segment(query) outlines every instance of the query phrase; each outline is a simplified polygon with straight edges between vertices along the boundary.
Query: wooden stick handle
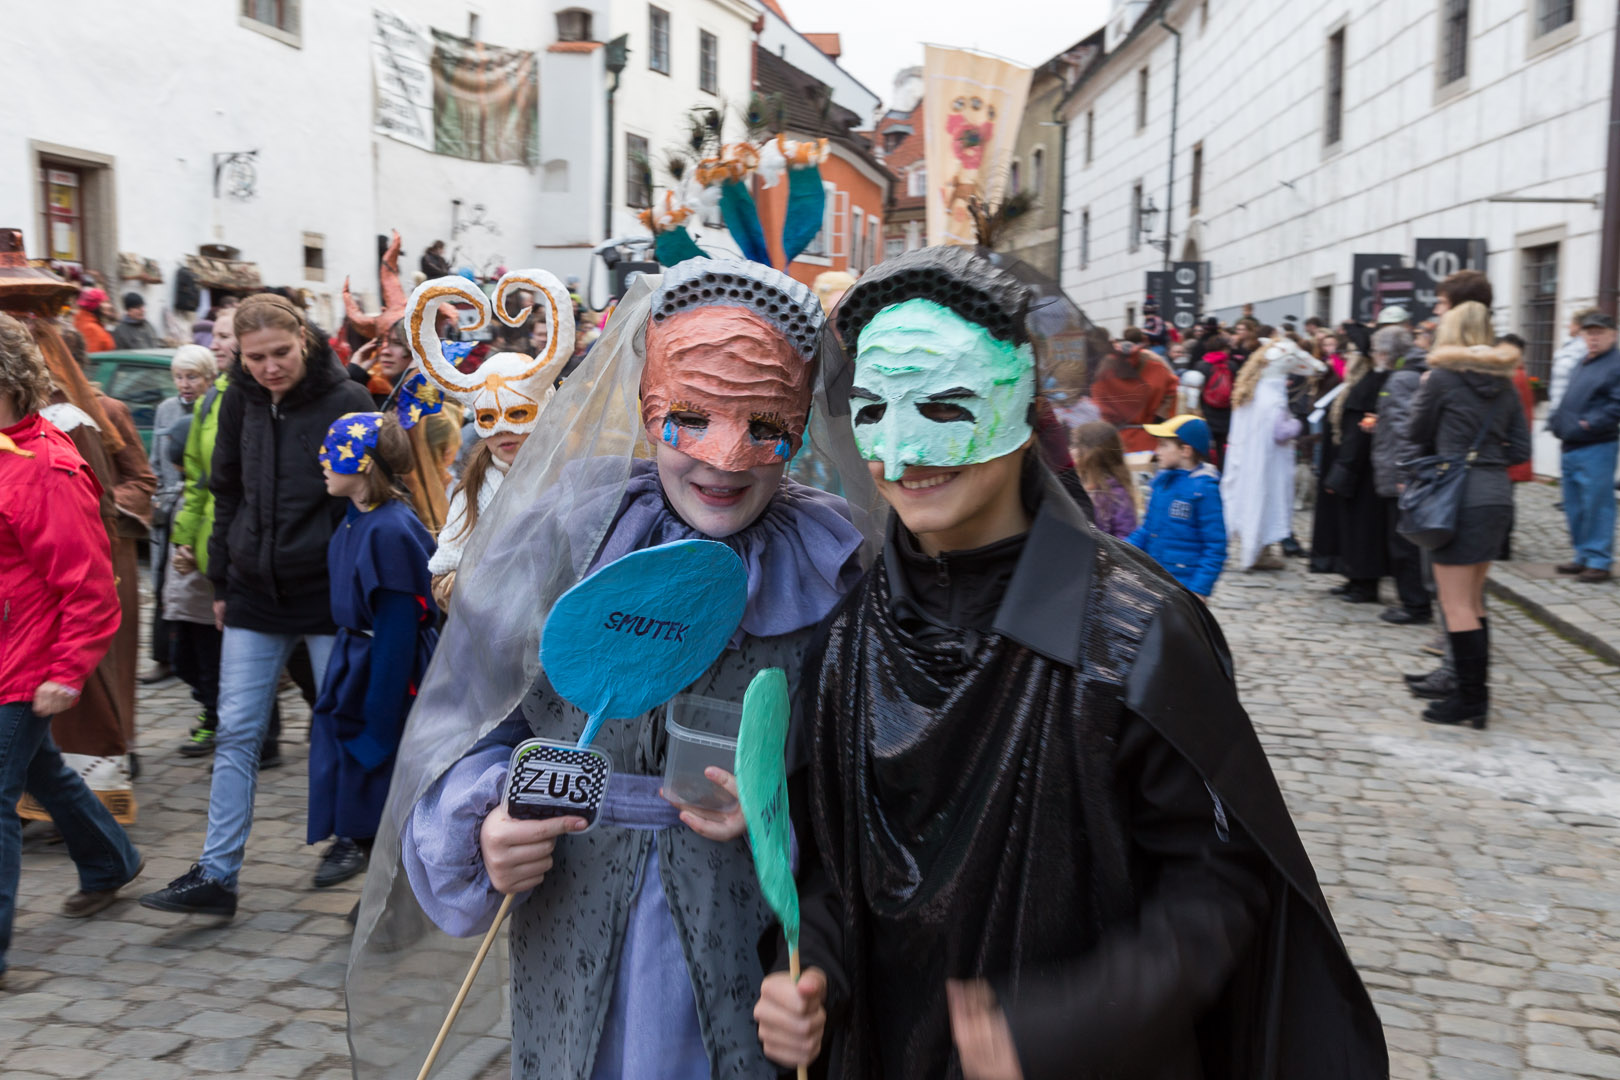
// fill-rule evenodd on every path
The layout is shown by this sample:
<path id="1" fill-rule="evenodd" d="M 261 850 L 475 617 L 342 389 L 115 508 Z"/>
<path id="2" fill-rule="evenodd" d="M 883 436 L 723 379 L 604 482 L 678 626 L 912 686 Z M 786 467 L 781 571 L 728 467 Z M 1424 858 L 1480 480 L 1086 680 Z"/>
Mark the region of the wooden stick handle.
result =
<path id="1" fill-rule="evenodd" d="M 514 898 L 514 894 L 508 894 L 504 899 L 466 975 L 421 1069 L 416 1080 L 425 1080 L 436 1060 L 481 966 L 495 939 L 497 932 L 509 914 Z"/>
<path id="2" fill-rule="evenodd" d="M 790 965 L 789 972 L 791 980 L 796 984 L 799 980 L 801 973 L 801 967 L 800 954 L 798 948 L 792 948 L 790 952 Z M 797 1068 L 797 1080 L 807 1080 L 807 1066 L 802 1065 Z"/>

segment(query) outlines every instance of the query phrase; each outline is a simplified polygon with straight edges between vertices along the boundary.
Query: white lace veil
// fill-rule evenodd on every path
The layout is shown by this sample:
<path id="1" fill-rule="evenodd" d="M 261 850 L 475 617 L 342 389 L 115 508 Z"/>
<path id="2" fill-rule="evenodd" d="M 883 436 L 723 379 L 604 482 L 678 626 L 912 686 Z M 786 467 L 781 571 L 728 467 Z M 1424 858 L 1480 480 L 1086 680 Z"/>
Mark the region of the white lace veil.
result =
<path id="1" fill-rule="evenodd" d="M 644 275 L 632 285 L 585 361 L 561 385 L 466 545 L 445 629 L 408 720 L 364 887 L 348 972 L 349 1039 L 355 1076 L 367 1080 L 416 1075 L 480 941 L 448 937 L 425 917 L 400 866 L 400 833 L 416 803 L 446 770 L 517 707 L 538 674 L 539 633 L 556 598 L 583 577 L 620 509 L 634 459 L 652 457 L 640 416 L 639 391 L 648 319 L 662 279 Z M 882 504 L 853 440 L 846 394 L 826 392 L 851 378 L 851 369 L 829 328 L 819 339 L 816 393 L 807 437 L 818 459 L 835 470 L 855 523 L 867 537 L 866 563 L 881 543 Z M 477 1076 L 510 1042 L 507 947 L 504 931 L 477 978 L 432 1076 Z M 776 272 L 750 264 L 731 264 L 731 272 L 762 276 Z"/>

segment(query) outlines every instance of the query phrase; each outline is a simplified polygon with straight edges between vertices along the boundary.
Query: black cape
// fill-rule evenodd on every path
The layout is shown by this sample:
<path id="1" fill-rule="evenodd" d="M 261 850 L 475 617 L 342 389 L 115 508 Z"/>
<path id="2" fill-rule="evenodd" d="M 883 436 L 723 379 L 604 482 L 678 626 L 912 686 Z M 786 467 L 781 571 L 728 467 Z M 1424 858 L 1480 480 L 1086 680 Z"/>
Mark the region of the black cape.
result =
<path id="1" fill-rule="evenodd" d="M 1239 703 L 1225 640 L 1202 604 L 1137 550 L 1096 532 L 1050 476 L 989 633 L 964 632 L 953 642 L 912 638 L 895 618 L 894 591 L 907 589 L 891 541 L 884 558 L 830 618 L 806 661 L 802 685 L 815 688 L 796 723 L 793 794 L 800 843 L 804 962 L 829 974 L 828 1075 L 899 1080 L 960 1076 L 944 1003 L 944 978 L 987 978 L 1006 1012 L 1026 1076 L 1351 1080 L 1387 1076 L 1387 1055 L 1378 1018 L 1341 942 L 1252 726 Z M 1172 823 L 1152 803 L 1187 799 L 1189 787 L 1201 788 L 1205 819 Z"/>
<path id="2" fill-rule="evenodd" d="M 1364 416 L 1376 415 L 1381 393 L 1391 371 L 1369 371 L 1346 390 L 1341 424 L 1342 436 L 1335 464 L 1326 481 L 1340 500 L 1339 538 L 1340 570 L 1350 581 L 1375 582 L 1390 573 L 1388 557 L 1389 542 L 1387 500 L 1377 494 L 1372 462 L 1372 434 L 1359 427 Z"/>

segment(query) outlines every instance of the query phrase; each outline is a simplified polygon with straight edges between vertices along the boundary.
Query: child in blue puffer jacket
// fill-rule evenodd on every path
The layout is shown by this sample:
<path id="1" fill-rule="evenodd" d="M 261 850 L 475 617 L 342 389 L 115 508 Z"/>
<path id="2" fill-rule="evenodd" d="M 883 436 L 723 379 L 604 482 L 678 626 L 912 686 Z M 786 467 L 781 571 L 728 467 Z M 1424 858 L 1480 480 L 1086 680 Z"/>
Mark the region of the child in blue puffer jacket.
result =
<path id="1" fill-rule="evenodd" d="M 1206 462 L 1211 446 L 1210 428 L 1204 419 L 1190 414 L 1177 416 L 1159 425 L 1144 425 L 1144 430 L 1159 439 L 1156 456 L 1160 469 L 1153 481 L 1150 502 L 1142 524 L 1126 539 L 1146 552 L 1186 587 L 1207 601 L 1225 562 L 1227 541 L 1221 497 L 1219 470 Z"/>

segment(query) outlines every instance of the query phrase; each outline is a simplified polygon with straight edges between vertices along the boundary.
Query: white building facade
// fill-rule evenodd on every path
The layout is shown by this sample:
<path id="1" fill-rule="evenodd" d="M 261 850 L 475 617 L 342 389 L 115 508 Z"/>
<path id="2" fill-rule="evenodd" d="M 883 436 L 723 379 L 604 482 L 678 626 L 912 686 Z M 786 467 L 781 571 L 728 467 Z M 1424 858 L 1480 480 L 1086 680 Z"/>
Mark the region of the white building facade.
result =
<path id="1" fill-rule="evenodd" d="M 1231 317 L 1249 303 L 1264 322 L 1318 315 L 1338 322 L 1350 316 L 1354 254 L 1401 254 L 1410 266 L 1420 238 L 1484 239 L 1499 331 L 1518 331 L 1531 342 L 1532 374 L 1574 311 L 1596 297 L 1615 8 L 1582 0 L 1269 0 L 1156 0 L 1118 4 L 1107 29 L 1111 52 L 1091 68 L 1058 110 L 1067 127 L 1062 282 L 1094 320 L 1116 331 L 1138 318 L 1148 271 L 1162 268 L 1167 210 L 1171 259 L 1208 262 L 1209 281 L 1203 309 Z M 1180 89 L 1176 120 L 1173 196 L 1168 172 L 1176 41 L 1161 19 L 1180 32 Z"/>
<path id="2" fill-rule="evenodd" d="M 50 5 L 19 5 L 8 16 L 10 102 L 0 114 L 0 224 L 22 227 L 30 257 L 63 256 L 107 276 L 116 292 L 142 291 L 153 317 L 172 307 L 174 277 L 188 255 L 215 254 L 251 264 L 262 283 L 307 289 L 315 317 L 328 327 L 342 319 L 340 291 L 346 273 L 368 310 L 377 307 L 377 237 L 397 228 L 404 239 L 406 281 L 429 242 L 443 239 L 452 265 L 481 271 L 537 265 L 561 275 L 586 273 L 594 245 L 609 235 L 645 233 L 635 218 L 642 194 L 630 180 L 628 135 L 638 135 L 655 159 L 680 136 L 686 111 L 701 102 L 746 107 L 759 8 L 747 0 L 512 4 L 497 0 L 386 0 L 382 3 L 245 0 L 206 4 L 161 0 L 135 5 L 86 0 L 69 33 Z M 492 46 L 535 52 L 538 74 L 538 164 L 478 162 L 431 152 L 375 132 L 374 19 L 377 11 Z M 613 193 L 607 192 L 607 90 L 603 41 L 628 33 L 631 53 L 616 96 Z M 661 71 L 651 68 L 656 11 L 662 11 Z M 125 278 L 129 266 L 143 264 L 158 272 Z"/>

